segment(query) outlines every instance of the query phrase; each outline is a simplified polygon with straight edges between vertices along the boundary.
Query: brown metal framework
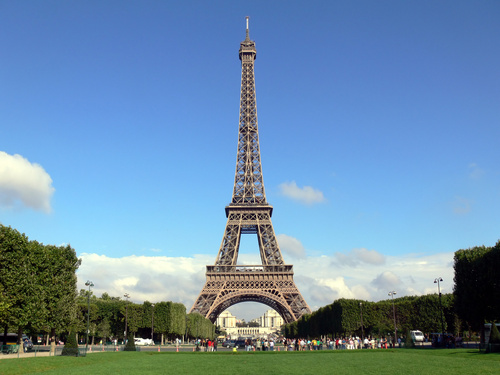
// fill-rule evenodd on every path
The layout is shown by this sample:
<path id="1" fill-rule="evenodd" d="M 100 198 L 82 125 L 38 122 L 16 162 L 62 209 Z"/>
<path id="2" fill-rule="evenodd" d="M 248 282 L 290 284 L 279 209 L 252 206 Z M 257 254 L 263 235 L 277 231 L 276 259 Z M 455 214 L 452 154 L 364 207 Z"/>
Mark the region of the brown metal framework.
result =
<path id="1" fill-rule="evenodd" d="M 248 17 L 246 17 L 246 39 L 240 43 L 239 56 L 242 66 L 238 144 L 235 180 L 232 201 L 225 209 L 228 220 L 219 252 L 214 266 L 207 266 L 205 286 L 192 307 L 191 312 L 198 312 L 214 322 L 225 309 L 240 302 L 253 301 L 265 304 L 276 310 L 288 324 L 300 318 L 303 314 L 311 312 L 293 280 L 293 265 L 285 265 L 271 221 L 273 207 L 266 202 L 260 155 L 254 71 L 254 62 L 256 58 L 255 42 L 249 39 Z M 257 234 L 262 265 L 237 265 L 237 260 L 241 234 Z"/>

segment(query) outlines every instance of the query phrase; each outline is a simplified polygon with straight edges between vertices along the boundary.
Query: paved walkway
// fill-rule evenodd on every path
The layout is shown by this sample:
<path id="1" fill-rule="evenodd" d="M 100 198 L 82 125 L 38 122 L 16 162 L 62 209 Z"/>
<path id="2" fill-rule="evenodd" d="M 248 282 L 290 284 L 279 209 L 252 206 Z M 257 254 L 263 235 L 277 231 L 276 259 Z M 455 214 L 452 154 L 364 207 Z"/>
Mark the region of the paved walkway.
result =
<path id="1" fill-rule="evenodd" d="M 46 357 L 51 356 L 51 355 L 50 351 L 41 351 L 39 352 L 29 352 L 25 353 L 21 352 L 19 353 L 5 354 L 0 354 L 0 360 L 3 359 L 17 359 L 35 357 Z"/>
<path id="2" fill-rule="evenodd" d="M 18 359 L 36 357 L 49 357 L 55 355 L 50 353 L 50 348 L 46 346 L 40 346 L 39 348 L 35 347 L 34 350 L 24 353 L 24 352 L 4 354 L 0 353 L 0 359 Z M 177 350 L 176 346 L 169 345 L 167 346 L 139 346 L 137 351 L 159 351 L 163 352 L 168 351 L 194 351 L 194 346 L 182 346 Z M 123 351 L 124 345 L 112 346 L 108 346 L 94 345 L 89 347 L 86 353 L 88 354 L 97 353 L 108 352 Z M 56 348 L 55 356 L 60 356 L 64 346 L 59 344 Z M 85 350 L 85 345 L 80 345 L 79 348 L 84 354 Z"/>

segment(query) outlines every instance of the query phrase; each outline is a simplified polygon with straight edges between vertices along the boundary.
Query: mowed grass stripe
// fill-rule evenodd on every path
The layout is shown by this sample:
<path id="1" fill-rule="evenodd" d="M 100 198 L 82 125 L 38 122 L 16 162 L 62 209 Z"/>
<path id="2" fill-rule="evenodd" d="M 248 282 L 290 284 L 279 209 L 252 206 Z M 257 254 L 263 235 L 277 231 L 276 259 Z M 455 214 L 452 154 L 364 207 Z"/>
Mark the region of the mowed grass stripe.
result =
<path id="1" fill-rule="evenodd" d="M 314 352 L 258 352 L 176 353 L 138 352 L 94 353 L 80 358 L 64 357 L 47 357 L 0 360 L 0 374 L 9 374 L 142 374 L 164 373 L 187 374 L 254 374 L 263 372 L 267 374 L 321 374 L 344 373 L 369 374 L 420 374 L 424 373 L 441 374 L 500 374 L 500 354 L 482 354 L 477 351 L 463 349 L 447 350 L 410 350 L 398 349 L 393 350 L 320 351 Z"/>

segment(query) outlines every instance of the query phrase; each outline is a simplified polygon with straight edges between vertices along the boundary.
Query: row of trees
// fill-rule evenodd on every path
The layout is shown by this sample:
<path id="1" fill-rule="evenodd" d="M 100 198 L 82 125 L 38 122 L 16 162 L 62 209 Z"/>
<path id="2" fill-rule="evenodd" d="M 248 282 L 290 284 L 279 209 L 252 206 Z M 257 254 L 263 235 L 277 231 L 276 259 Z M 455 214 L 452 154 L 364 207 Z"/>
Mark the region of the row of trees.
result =
<path id="1" fill-rule="evenodd" d="M 77 281 L 75 273 L 81 262 L 77 257 L 74 249 L 69 246 L 62 246 L 44 245 L 36 241 L 30 241 L 26 236 L 11 228 L 0 224 L 0 325 L 5 333 L 10 329 L 18 332 L 29 331 L 44 332 L 54 337 L 56 331 L 64 329 L 75 320 L 75 304 L 77 293 L 76 285 Z"/>
<path id="2" fill-rule="evenodd" d="M 427 332 L 441 332 L 442 326 L 439 298 L 437 294 L 416 297 L 410 296 L 376 302 L 372 302 L 352 299 L 340 299 L 329 305 L 322 307 L 309 315 L 305 315 L 295 322 L 285 325 L 284 330 L 285 337 L 310 337 L 331 336 L 335 337 L 352 335 L 363 336 L 381 336 L 394 335 L 394 311 L 396 315 L 396 325 L 399 335 L 405 335 L 407 331 L 417 329 Z M 452 294 L 444 294 L 442 298 L 444 330 L 453 332 L 457 331 L 459 322 L 453 308 L 453 302 L 454 298 Z"/>
<path id="3" fill-rule="evenodd" d="M 30 241 L 27 236 L 14 229 L 0 224 L 0 327 L 5 332 L 27 333 L 31 335 L 43 334 L 54 338 L 58 336 L 64 339 L 69 331 L 77 332 L 83 338 L 87 330 L 87 308 L 90 301 L 90 336 L 94 339 L 123 339 L 126 322 L 128 332 L 146 337 L 151 337 L 152 328 L 162 338 L 180 337 L 186 335 L 190 337 L 215 337 L 215 327 L 211 322 L 199 314 L 186 314 L 186 307 L 179 303 L 168 302 L 135 304 L 104 294 L 99 298 L 92 296 L 90 291 L 81 290 L 78 295 L 76 272 L 81 263 L 74 249 L 69 246 L 44 245 L 36 241 Z"/>
<path id="4" fill-rule="evenodd" d="M 417 329 L 427 332 L 447 332 L 456 334 L 465 331 L 483 332 L 485 322 L 500 322 L 500 240 L 492 247 L 481 246 L 455 252 L 454 258 L 455 284 L 453 294 L 443 294 L 440 302 L 437 294 L 414 297 L 405 297 L 377 302 L 340 299 L 284 327 L 284 334 L 288 337 L 302 337 L 328 335 L 341 336 L 354 334 L 359 335 L 385 335 L 394 333 L 394 317 L 393 302 L 396 313 L 396 325 L 399 332 L 404 335 L 408 330 Z"/>
<path id="5" fill-rule="evenodd" d="M 141 304 L 132 303 L 117 297 L 110 297 L 106 292 L 99 298 L 93 295 L 89 295 L 89 291 L 81 290 L 77 301 L 78 309 L 76 331 L 82 335 L 86 332 L 87 318 L 87 311 L 90 310 L 89 321 L 89 334 L 92 345 L 96 340 L 110 341 L 114 339 L 123 340 L 124 338 L 126 323 L 128 333 L 145 338 L 153 338 L 163 344 L 166 340 L 172 340 L 176 338 L 191 338 L 200 337 L 213 339 L 216 335 L 215 327 L 208 319 L 197 313 L 186 314 L 186 308 L 182 303 L 166 302 L 153 303 L 146 301 Z"/>

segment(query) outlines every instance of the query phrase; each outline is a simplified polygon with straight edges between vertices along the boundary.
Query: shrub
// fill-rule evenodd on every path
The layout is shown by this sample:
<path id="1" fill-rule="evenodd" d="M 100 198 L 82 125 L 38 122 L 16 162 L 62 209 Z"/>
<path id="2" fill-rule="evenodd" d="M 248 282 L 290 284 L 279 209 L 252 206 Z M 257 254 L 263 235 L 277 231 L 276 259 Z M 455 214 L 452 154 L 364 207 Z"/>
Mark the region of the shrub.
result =
<path id="1" fill-rule="evenodd" d="M 67 339 L 61 354 L 63 356 L 79 356 L 79 351 L 76 337 L 76 333 L 71 330 L 69 334 L 68 335 Z"/>
<path id="2" fill-rule="evenodd" d="M 124 351 L 136 351 L 135 340 L 134 342 L 134 337 L 133 333 L 129 333 L 127 338 L 127 342 L 124 348 Z"/>
<path id="3" fill-rule="evenodd" d="M 407 348 L 415 348 L 415 344 L 413 340 L 411 335 L 410 330 L 407 330 L 406 335 L 404 347 Z"/>
<path id="4" fill-rule="evenodd" d="M 492 323 L 492 325 L 489 342 L 488 346 L 486 351 L 487 353 L 500 352 L 500 333 L 495 323 Z"/>

